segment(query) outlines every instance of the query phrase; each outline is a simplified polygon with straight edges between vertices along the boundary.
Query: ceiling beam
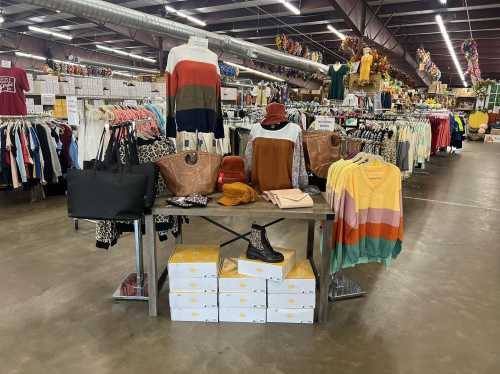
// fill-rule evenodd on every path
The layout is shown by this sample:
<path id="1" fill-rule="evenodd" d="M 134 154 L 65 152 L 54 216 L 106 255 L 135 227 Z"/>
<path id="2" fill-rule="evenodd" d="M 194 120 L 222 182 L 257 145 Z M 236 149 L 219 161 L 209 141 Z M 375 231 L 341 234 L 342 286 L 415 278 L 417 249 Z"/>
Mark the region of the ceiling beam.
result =
<path id="1" fill-rule="evenodd" d="M 378 16 L 364 0 L 331 0 L 332 4 L 338 12 L 342 14 L 346 22 L 350 26 L 354 33 L 370 43 L 388 52 L 393 56 L 402 60 L 403 62 L 399 67 L 417 79 L 417 80 L 429 85 L 429 81 L 424 81 L 416 72 L 417 64 L 412 55 L 408 54 L 406 50 L 392 34 Z"/>

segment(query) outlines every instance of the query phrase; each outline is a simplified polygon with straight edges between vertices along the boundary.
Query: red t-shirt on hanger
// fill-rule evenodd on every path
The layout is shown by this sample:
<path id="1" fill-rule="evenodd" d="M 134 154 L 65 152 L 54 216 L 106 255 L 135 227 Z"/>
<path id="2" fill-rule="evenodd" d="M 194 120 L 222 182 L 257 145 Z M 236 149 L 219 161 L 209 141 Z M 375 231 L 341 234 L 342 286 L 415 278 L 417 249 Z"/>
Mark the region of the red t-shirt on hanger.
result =
<path id="1" fill-rule="evenodd" d="M 27 115 L 26 101 L 24 92 L 29 91 L 30 89 L 26 72 L 22 69 L 17 67 L 7 68 L 0 68 L 0 115 Z"/>

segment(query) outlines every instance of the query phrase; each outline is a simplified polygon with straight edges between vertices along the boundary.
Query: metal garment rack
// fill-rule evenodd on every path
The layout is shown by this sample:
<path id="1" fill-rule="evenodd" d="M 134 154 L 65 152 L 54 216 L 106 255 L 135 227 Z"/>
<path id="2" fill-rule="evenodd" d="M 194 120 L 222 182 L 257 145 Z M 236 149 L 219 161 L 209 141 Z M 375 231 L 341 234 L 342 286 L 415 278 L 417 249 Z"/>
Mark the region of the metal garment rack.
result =
<path id="1" fill-rule="evenodd" d="M 0 115 L 0 123 L 4 120 L 17 120 L 22 119 L 26 120 L 47 118 L 51 117 L 49 114 L 43 113 L 41 114 L 17 115 Z M 41 183 L 34 186 L 30 190 L 31 197 L 30 198 L 30 203 L 32 203 L 40 201 L 45 200 L 46 196 L 42 185 Z"/>
<path id="2" fill-rule="evenodd" d="M 143 241 L 142 226 L 144 219 L 142 218 L 133 221 L 134 229 L 135 253 L 135 273 L 128 274 L 119 285 L 111 297 L 118 301 L 148 301 L 146 279 L 144 269 Z M 126 295 L 122 294 L 122 284 L 130 275 L 135 275 L 137 280 L 135 290 L 136 288 L 136 295 Z M 78 219 L 74 219 L 74 226 L 75 230 L 78 230 Z M 96 221 L 90 220 L 85 220 L 89 222 L 96 223 Z"/>
<path id="3" fill-rule="evenodd" d="M 143 218 L 134 220 L 134 230 L 135 252 L 135 265 L 136 269 L 135 273 L 136 279 L 136 287 L 135 285 L 136 295 L 122 295 L 122 285 L 124 281 L 134 273 L 127 275 L 119 285 L 113 294 L 113 299 L 123 301 L 148 301 L 148 299 L 145 284 L 144 261 L 143 252 L 143 241 L 142 228 Z"/>

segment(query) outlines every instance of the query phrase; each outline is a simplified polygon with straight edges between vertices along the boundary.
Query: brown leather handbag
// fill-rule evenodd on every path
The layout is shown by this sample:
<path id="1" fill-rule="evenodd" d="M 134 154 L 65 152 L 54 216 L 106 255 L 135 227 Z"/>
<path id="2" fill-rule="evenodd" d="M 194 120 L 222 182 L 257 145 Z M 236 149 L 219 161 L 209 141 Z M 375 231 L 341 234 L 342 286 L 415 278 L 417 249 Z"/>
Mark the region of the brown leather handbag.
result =
<path id="1" fill-rule="evenodd" d="M 333 162 L 338 161 L 341 157 L 341 136 L 337 133 L 329 131 L 308 131 L 303 133 L 303 140 L 306 159 L 306 167 L 317 176 L 321 178 L 326 178 L 328 173 L 328 169 Z"/>
<path id="2" fill-rule="evenodd" d="M 176 196 L 187 196 L 196 193 L 206 195 L 213 193 L 215 189 L 218 175 L 222 159 L 222 156 L 212 153 L 196 151 L 185 151 L 177 154 L 165 156 L 155 163 L 160 167 L 160 172 L 169 190 Z"/>

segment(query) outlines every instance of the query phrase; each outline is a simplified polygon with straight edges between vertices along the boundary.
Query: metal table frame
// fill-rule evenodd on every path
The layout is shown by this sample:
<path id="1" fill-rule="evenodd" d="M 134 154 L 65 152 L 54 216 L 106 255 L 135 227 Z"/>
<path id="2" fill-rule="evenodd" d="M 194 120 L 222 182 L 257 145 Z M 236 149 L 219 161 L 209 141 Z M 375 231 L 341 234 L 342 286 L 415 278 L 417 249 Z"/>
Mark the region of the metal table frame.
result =
<path id="1" fill-rule="evenodd" d="M 314 196 L 314 208 L 290 209 L 282 210 L 265 201 L 259 201 L 251 204 L 232 207 L 225 207 L 215 203 L 219 195 L 214 195 L 212 200 L 206 208 L 194 208 L 186 209 L 170 206 L 160 206 L 166 203 L 161 199 L 157 199 L 157 205 L 153 208 L 152 213 L 145 216 L 146 232 L 146 238 L 144 250 L 148 255 L 147 267 L 148 279 L 148 300 L 150 316 L 157 316 L 159 312 L 159 293 L 160 289 L 157 256 L 156 233 L 153 216 L 158 214 L 176 216 L 202 217 L 221 228 L 233 234 L 236 238 L 221 244 L 226 245 L 236 240 L 245 239 L 248 233 L 241 234 L 207 217 L 238 217 L 268 219 L 276 219 L 268 226 L 284 219 L 294 219 L 307 221 L 307 257 L 311 262 L 316 276 L 318 292 L 316 303 L 315 316 L 316 321 L 323 323 L 328 321 L 328 312 L 329 302 L 328 298 L 330 282 L 330 262 L 332 231 L 333 227 L 334 213 L 321 195 Z M 314 253 L 315 225 L 319 222 L 320 232 L 320 261 L 317 267 L 313 257 Z M 182 242 L 182 232 L 178 238 L 178 242 Z M 166 269 L 161 277 L 165 276 Z"/>

